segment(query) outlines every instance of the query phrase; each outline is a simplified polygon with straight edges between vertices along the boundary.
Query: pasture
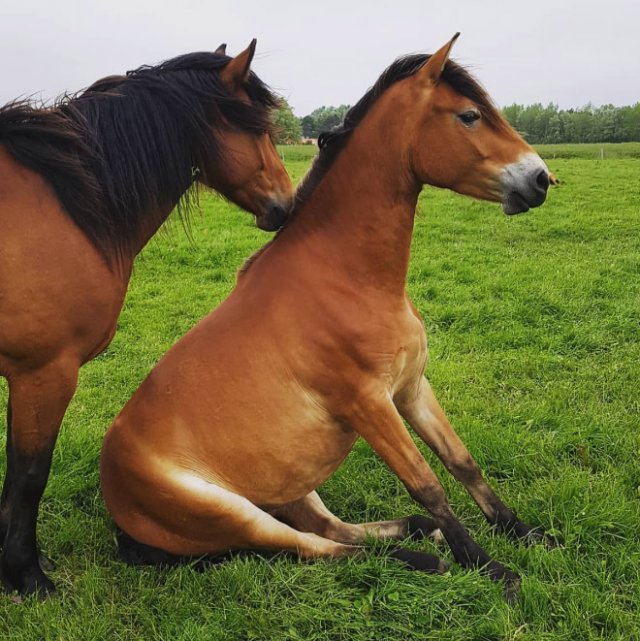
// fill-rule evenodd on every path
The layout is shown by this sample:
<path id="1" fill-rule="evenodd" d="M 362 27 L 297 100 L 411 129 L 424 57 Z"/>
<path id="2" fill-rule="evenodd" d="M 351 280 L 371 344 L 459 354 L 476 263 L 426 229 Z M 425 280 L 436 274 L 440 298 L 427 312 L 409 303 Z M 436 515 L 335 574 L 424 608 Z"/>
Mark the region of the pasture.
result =
<path id="1" fill-rule="evenodd" d="M 640 274 L 640 145 L 605 145 L 604 160 L 600 160 L 600 146 L 557 145 L 539 149 L 562 184 L 551 190 L 546 205 L 528 214 L 507 219 L 496 205 L 477 202 L 428 187 L 421 193 L 408 288 L 426 323 L 430 345 L 429 379 L 445 410 L 499 494 L 527 521 L 541 525 L 564 540 L 560 549 L 526 548 L 494 533 L 464 491 L 427 452 L 458 514 L 485 550 L 523 576 L 521 596 L 515 606 L 505 603 L 499 587 L 480 575 L 454 566 L 444 577 L 411 573 L 370 549 L 363 559 L 303 563 L 283 557 L 242 556 L 200 572 L 196 567 L 165 569 L 125 567 L 116 556 L 113 529 L 99 493 L 98 463 L 101 439 L 109 424 L 163 352 L 230 292 L 241 263 L 269 237 L 253 227 L 252 218 L 215 196 L 206 195 L 187 235 L 176 221 L 147 247 L 137 263 L 117 335 L 108 350 L 82 370 L 79 387 L 63 425 L 41 511 L 40 542 L 58 566 L 51 574 L 60 591 L 44 602 L 0 596 L 0 638 L 14 640 L 255 639 L 356 640 L 365 639 L 518 640 L 640 639 Z M 398 517 L 418 511 L 405 490 L 365 444 L 359 442 L 338 473 L 320 491 L 326 503 L 342 519 L 355 521 Z M 283 148 L 287 167 L 296 182 L 305 172 L 314 147 Z M 6 385 L 0 387 L 0 414 L 6 409 Z"/>

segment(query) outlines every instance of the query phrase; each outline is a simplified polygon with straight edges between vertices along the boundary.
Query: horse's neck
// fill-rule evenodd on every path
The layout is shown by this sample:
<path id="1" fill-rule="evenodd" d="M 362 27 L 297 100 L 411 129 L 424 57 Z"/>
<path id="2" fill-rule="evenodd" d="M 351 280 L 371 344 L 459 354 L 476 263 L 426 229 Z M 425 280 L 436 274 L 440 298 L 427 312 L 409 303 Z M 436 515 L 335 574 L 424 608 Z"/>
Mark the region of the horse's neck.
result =
<path id="1" fill-rule="evenodd" d="M 394 149 L 392 145 L 401 143 L 399 136 L 387 136 L 375 131 L 362 131 L 358 128 L 304 206 L 295 225 L 301 240 L 306 237 L 314 252 L 324 257 L 332 269 L 344 272 L 345 278 L 367 287 L 373 287 L 383 290 L 388 294 L 404 295 L 415 212 L 420 186 L 411 174 L 401 149 Z M 371 145 L 371 141 L 385 140 L 385 145 Z"/>
<path id="2" fill-rule="evenodd" d="M 137 234 L 132 244 L 132 251 L 134 259 L 140 253 L 165 222 L 177 204 L 177 202 L 173 203 L 168 203 L 159 207 L 152 211 L 142 220 Z"/>
<path id="3" fill-rule="evenodd" d="M 131 276 L 135 259 L 142 251 L 151 239 L 154 236 L 173 210 L 177 203 L 164 206 L 157 209 L 148 216 L 144 218 L 134 238 L 131 239 L 127 250 L 120 255 L 112 258 L 111 265 L 111 269 L 117 279 L 119 280 L 126 286 Z"/>

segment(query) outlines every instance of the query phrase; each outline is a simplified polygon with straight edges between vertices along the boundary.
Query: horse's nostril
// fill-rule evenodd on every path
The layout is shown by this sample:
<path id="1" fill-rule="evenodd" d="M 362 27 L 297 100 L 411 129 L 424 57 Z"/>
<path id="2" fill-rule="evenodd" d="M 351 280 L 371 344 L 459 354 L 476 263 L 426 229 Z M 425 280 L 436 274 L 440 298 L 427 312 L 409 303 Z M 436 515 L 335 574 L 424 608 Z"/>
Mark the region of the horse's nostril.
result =
<path id="1" fill-rule="evenodd" d="M 550 179 L 547 171 L 543 169 L 538 174 L 536 178 L 536 183 L 538 187 L 544 191 L 547 191 L 550 184 Z"/>

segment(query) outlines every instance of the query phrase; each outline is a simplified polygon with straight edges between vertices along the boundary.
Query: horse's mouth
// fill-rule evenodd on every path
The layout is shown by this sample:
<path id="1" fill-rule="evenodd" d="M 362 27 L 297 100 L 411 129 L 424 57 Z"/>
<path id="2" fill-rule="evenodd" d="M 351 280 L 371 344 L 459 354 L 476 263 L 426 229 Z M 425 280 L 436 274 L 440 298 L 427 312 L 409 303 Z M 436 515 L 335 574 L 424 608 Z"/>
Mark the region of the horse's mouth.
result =
<path id="1" fill-rule="evenodd" d="M 506 196 L 502 203 L 503 212 L 508 215 L 514 215 L 527 212 L 531 207 L 523 197 L 516 192 L 509 192 Z"/>
<path id="2" fill-rule="evenodd" d="M 292 210 L 293 204 L 293 200 L 290 196 L 273 197 L 268 201 L 261 212 L 256 215 L 256 226 L 262 230 L 271 232 L 280 230 L 287 222 Z"/>
<path id="3" fill-rule="evenodd" d="M 502 202 L 503 212 L 508 215 L 512 215 L 526 212 L 530 209 L 542 205 L 545 201 L 550 182 L 548 169 L 540 157 L 534 151 L 523 154 L 517 162 L 506 165 L 503 169 L 501 176 L 501 183 L 504 196 Z"/>
<path id="4" fill-rule="evenodd" d="M 256 224 L 261 230 L 270 232 L 279 230 L 285 223 L 288 217 L 288 211 L 284 208 L 280 206 L 273 206 L 261 215 L 256 217 Z"/>

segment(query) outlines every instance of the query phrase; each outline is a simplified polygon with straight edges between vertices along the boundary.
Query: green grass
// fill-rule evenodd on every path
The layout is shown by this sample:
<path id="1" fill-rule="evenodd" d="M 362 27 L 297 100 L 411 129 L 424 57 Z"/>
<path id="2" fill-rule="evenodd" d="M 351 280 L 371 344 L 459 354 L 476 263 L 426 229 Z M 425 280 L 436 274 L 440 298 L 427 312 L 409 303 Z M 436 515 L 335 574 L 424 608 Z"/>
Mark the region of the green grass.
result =
<path id="1" fill-rule="evenodd" d="M 435 577 L 406 572 L 373 549 L 363 560 L 303 563 L 284 558 L 239 558 L 201 573 L 193 569 L 138 569 L 125 567 L 116 557 L 113 530 L 99 493 L 98 462 L 101 439 L 111 421 L 164 351 L 231 291 L 239 265 L 268 238 L 253 227 L 251 219 L 216 197 L 203 198 L 203 213 L 193 221 L 193 244 L 177 224 L 150 244 L 139 260 L 115 340 L 107 351 L 83 369 L 78 392 L 65 419 L 41 513 L 40 541 L 56 564 L 57 597 L 19 604 L 0 595 L 0 639 L 93 640 L 305 639 L 359 640 L 363 639 L 522 640 L 640 639 L 640 373 L 640 161 L 632 159 L 585 160 L 556 158 L 548 162 L 563 184 L 551 191 L 547 205 L 527 215 L 507 219 L 497 207 L 429 188 L 421 194 L 408 288 L 425 319 L 430 341 L 429 376 L 443 406 L 499 493 L 523 518 L 560 534 L 566 543 L 562 549 L 525 548 L 493 533 L 465 492 L 434 462 L 457 513 L 488 552 L 523 575 L 522 596 L 514 606 L 506 604 L 499 588 L 481 575 L 454 566 L 448 575 Z M 417 510 L 401 485 L 363 443 L 359 442 L 338 473 L 320 490 L 328 505 L 342 518 L 355 521 L 397 517 Z M 296 180 L 303 174 L 314 148 L 284 148 L 287 163 Z M 5 412 L 6 386 L 0 387 L 0 411 Z"/>

